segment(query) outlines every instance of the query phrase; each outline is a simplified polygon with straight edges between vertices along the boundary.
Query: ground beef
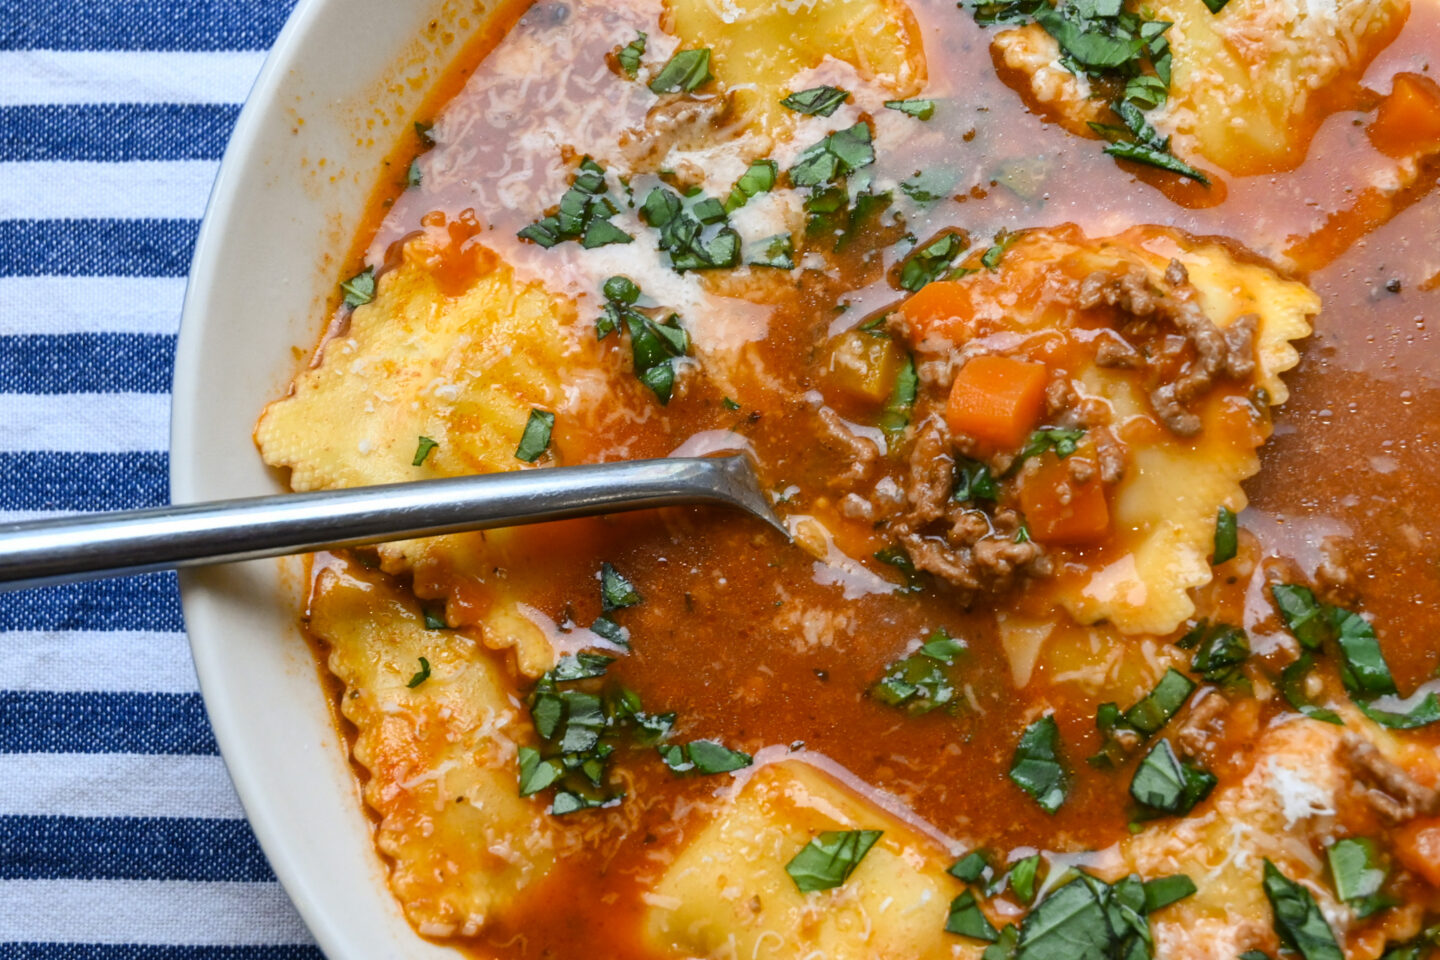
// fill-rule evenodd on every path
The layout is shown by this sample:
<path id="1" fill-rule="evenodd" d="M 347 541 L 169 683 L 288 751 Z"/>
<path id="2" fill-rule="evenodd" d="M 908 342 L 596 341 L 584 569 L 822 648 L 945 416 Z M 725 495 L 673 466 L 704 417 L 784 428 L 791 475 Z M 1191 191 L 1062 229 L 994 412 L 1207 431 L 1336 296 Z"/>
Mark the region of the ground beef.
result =
<path id="1" fill-rule="evenodd" d="M 1202 693 L 1193 703 L 1187 717 L 1177 730 L 1176 739 L 1183 753 L 1192 757 L 1201 756 L 1209 744 L 1210 739 L 1214 732 L 1214 723 L 1225 711 L 1229 704 L 1225 697 L 1212 689 L 1207 693 Z"/>
<path id="2" fill-rule="evenodd" d="M 1104 305 L 1115 307 L 1134 321 L 1162 320 L 1170 324 L 1193 350 L 1193 357 L 1184 363 L 1177 372 L 1165 377 L 1151 392 L 1151 400 L 1159 419 L 1176 435 L 1187 437 L 1197 435 L 1202 425 L 1199 417 L 1187 408 L 1220 379 L 1249 379 L 1255 372 L 1254 339 L 1259 317 L 1249 313 L 1222 330 L 1201 310 L 1183 265 L 1173 259 L 1163 277 L 1169 293 L 1154 286 L 1149 272 L 1137 266 L 1095 271 L 1082 280 L 1078 303 L 1086 310 Z M 1109 340 L 1104 340 L 1097 352 L 1097 364 L 1116 366 L 1138 366 L 1137 359 Z M 1159 358 L 1143 358 L 1147 366 Z"/>
<path id="3" fill-rule="evenodd" d="M 840 417 L 830 408 L 822 405 L 816 411 L 817 417 L 823 429 L 822 440 L 827 439 L 831 441 L 831 446 L 839 447 L 850 463 L 849 469 L 836 480 L 851 483 L 863 480 L 869 473 L 880 456 L 880 450 L 873 440 L 856 435 Z"/>
<path id="4" fill-rule="evenodd" d="M 1362 787 L 1364 799 L 1383 817 L 1393 823 L 1401 823 L 1419 816 L 1440 813 L 1440 793 L 1415 781 L 1403 768 L 1389 760 L 1369 741 L 1353 733 L 1345 733 L 1339 753 L 1342 759 L 1349 765 L 1357 780 L 1367 786 Z"/>
<path id="5" fill-rule="evenodd" d="M 631 168 L 637 170 L 649 170 L 657 168 L 674 147 L 686 149 L 703 142 L 725 119 L 730 107 L 729 97 L 700 97 L 676 95 L 662 99 L 647 113 L 643 129 L 622 132 L 618 144 L 622 154 Z M 704 171 L 676 171 L 684 182 L 704 182 Z"/>
<path id="6" fill-rule="evenodd" d="M 1315 571 L 1316 594 L 1325 602 L 1334 606 L 1353 607 L 1360 599 L 1356 582 L 1360 559 L 1351 544 L 1345 537 L 1328 536 L 1321 543 L 1321 559 Z"/>
<path id="7" fill-rule="evenodd" d="M 908 529 L 917 529 L 942 517 L 954 481 L 954 461 L 950 453 L 950 443 L 946 429 L 939 417 L 932 417 L 924 422 L 917 434 L 909 461 L 909 475 L 905 490 L 908 507 L 903 519 Z"/>

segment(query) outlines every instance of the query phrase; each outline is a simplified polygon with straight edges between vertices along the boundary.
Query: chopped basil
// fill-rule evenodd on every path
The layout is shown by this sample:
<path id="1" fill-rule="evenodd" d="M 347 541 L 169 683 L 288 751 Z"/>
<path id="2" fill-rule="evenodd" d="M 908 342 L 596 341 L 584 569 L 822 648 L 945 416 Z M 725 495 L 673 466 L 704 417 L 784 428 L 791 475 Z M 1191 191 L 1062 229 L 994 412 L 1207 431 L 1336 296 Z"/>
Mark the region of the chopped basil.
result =
<path id="1" fill-rule="evenodd" d="M 532 795 L 551 786 L 562 777 L 564 769 L 560 761 L 554 759 L 544 760 L 536 749 L 529 747 L 521 747 L 517 750 L 519 765 L 519 795 L 523 797 Z"/>
<path id="2" fill-rule="evenodd" d="M 781 269 L 793 269 L 795 265 L 793 240 L 791 234 L 783 233 L 760 240 L 753 251 L 746 257 L 746 262 L 753 266 L 771 267 Z"/>
<path id="3" fill-rule="evenodd" d="M 412 466 L 418 467 L 424 464 L 424 463 L 433 450 L 439 447 L 439 443 L 433 439 L 425 436 L 418 437 L 417 449 L 412 460 Z"/>
<path id="4" fill-rule="evenodd" d="M 1341 677 L 1346 688 L 1353 696 L 1392 696 L 1399 693 L 1372 626 L 1360 615 L 1342 608 L 1331 607 L 1329 611 L 1331 622 L 1341 655 Z"/>
<path id="5" fill-rule="evenodd" d="M 421 185 L 422 179 L 422 173 L 419 164 L 419 158 L 417 157 L 412 159 L 407 171 L 406 181 L 407 187 L 417 187 Z"/>
<path id="6" fill-rule="evenodd" d="M 1008 880 L 1010 888 L 1021 902 L 1027 904 L 1031 903 L 1035 897 L 1037 876 L 1041 860 L 1040 854 L 1034 854 L 1018 861 L 1009 869 Z"/>
<path id="7" fill-rule="evenodd" d="M 1388 875 L 1374 840 L 1366 838 L 1345 838 L 1335 842 L 1327 848 L 1326 853 L 1337 897 L 1351 905 L 1359 917 L 1367 917 L 1381 909 L 1393 905 L 1395 901 L 1380 894 Z"/>
<path id="8" fill-rule="evenodd" d="M 883 102 L 884 107 L 895 110 L 922 121 L 928 121 L 935 113 L 935 101 L 930 99 L 911 99 L 909 100 L 892 100 Z"/>
<path id="9" fill-rule="evenodd" d="M 1311 590 L 1301 585 L 1276 583 L 1271 585 L 1271 592 L 1286 627 L 1306 650 L 1319 650 L 1328 634 L 1329 623 L 1324 607 L 1315 597 Z"/>
<path id="10" fill-rule="evenodd" d="M 1054 814 L 1064 801 L 1068 788 L 1068 778 L 1059 760 L 1059 730 L 1053 715 L 1047 715 L 1028 726 L 1018 741 L 1009 773 L 1010 779 L 1033 798 L 1048 813 Z"/>
<path id="11" fill-rule="evenodd" d="M 433 135 L 434 122 L 427 122 L 415 121 L 413 126 L 417 136 L 426 146 L 431 146 L 435 145 L 436 141 Z"/>
<path id="12" fill-rule="evenodd" d="M 647 34 L 638 30 L 636 39 L 631 41 L 618 51 L 616 55 L 617 62 L 627 77 L 633 79 L 637 76 L 642 56 L 646 50 Z"/>
<path id="13" fill-rule="evenodd" d="M 917 203 L 929 203 L 952 195 L 957 181 L 957 174 L 949 168 L 933 168 L 917 173 L 899 184 L 900 190 Z"/>
<path id="14" fill-rule="evenodd" d="M 964 643 L 953 638 L 942 628 L 932 633 L 918 651 L 889 665 L 882 679 L 871 687 L 870 696 L 890 706 L 903 708 L 912 715 L 922 715 L 953 702 L 957 693 L 944 668 L 953 665 L 957 657 L 965 648 Z"/>
<path id="15" fill-rule="evenodd" d="M 981 911 L 972 891 L 967 889 L 951 902 L 945 928 L 947 932 L 991 943 L 998 939 L 998 933 Z"/>
<path id="16" fill-rule="evenodd" d="M 630 635 L 628 629 L 619 624 L 608 616 L 602 615 L 591 624 L 590 630 L 604 639 L 620 647 L 628 649 Z"/>
<path id="17" fill-rule="evenodd" d="M 1282 944 L 1300 953 L 1304 960 L 1344 960 L 1344 955 L 1314 898 L 1308 889 L 1284 876 L 1268 858 L 1264 861 L 1263 888 L 1274 915 L 1274 929 Z"/>
<path id="18" fill-rule="evenodd" d="M 1389 697 L 1369 702 L 1355 701 L 1356 705 L 1369 719 L 1387 728 L 1405 730 L 1420 728 L 1440 721 L 1440 698 L 1432 691 L 1420 696 L 1411 697 L 1409 701 Z"/>
<path id="19" fill-rule="evenodd" d="M 650 226 L 659 231 L 658 247 L 669 254 L 671 267 L 678 272 L 734 267 L 740 260 L 740 237 L 724 218 L 724 208 L 716 200 L 698 194 L 685 200 L 663 186 L 656 186 L 650 191 L 641 207 L 641 217 Z"/>
<path id="20" fill-rule="evenodd" d="M 1134 104 L 1143 110 L 1155 109 L 1165 103 L 1169 96 L 1167 84 L 1156 75 L 1142 74 L 1128 79 L 1124 90 L 1123 99 Z"/>
<path id="21" fill-rule="evenodd" d="M 713 79 L 710 70 L 711 52 L 709 48 L 680 50 L 668 61 L 648 84 L 650 90 L 658 95 L 676 91 L 692 92 Z"/>
<path id="22" fill-rule="evenodd" d="M 896 592 L 910 594 L 922 592 L 923 588 L 919 573 L 912 560 L 903 547 L 899 545 L 895 545 L 878 550 L 873 555 L 876 560 L 896 568 L 902 573 L 905 581 L 903 586 L 897 587 Z"/>
<path id="23" fill-rule="evenodd" d="M 1175 157 L 1170 151 L 1170 137 L 1163 137 L 1146 121 L 1141 108 L 1122 98 L 1113 106 L 1124 122 L 1128 133 L 1133 139 L 1119 139 L 1104 148 L 1104 153 L 1148 165 L 1189 178 L 1208 186 L 1210 181 L 1199 171 Z M 1092 128 L 1108 139 L 1114 136 L 1116 128 L 1092 123 Z"/>
<path id="24" fill-rule="evenodd" d="M 1088 881 L 1093 879 L 1082 875 L 1055 890 L 1027 915 L 1021 925 L 1014 955 L 1017 960 L 1104 960 L 1115 955 L 1116 930 L 1112 927 L 1104 902 Z"/>
<path id="25" fill-rule="evenodd" d="M 584 652 L 573 655 L 563 655 L 549 674 L 551 680 L 556 683 L 567 682 L 604 676 L 610 664 L 614 662 L 614 657 Z"/>
<path id="26" fill-rule="evenodd" d="M 548 450 L 555 421 L 554 413 L 532 408 L 514 457 L 522 461 L 532 463 Z"/>
<path id="27" fill-rule="evenodd" d="M 374 299 L 376 291 L 376 282 L 373 268 L 369 267 L 339 285 L 345 295 L 343 301 L 345 305 L 352 308 L 369 303 Z"/>
<path id="28" fill-rule="evenodd" d="M 753 162 L 735 183 L 724 205 L 726 212 L 732 212 L 739 208 L 756 195 L 772 190 L 778 177 L 778 165 L 773 159 L 762 159 Z"/>
<path id="29" fill-rule="evenodd" d="M 905 361 L 898 372 L 891 392 L 882 411 L 879 425 L 886 438 L 889 449 L 894 450 L 898 445 L 910 420 L 918 392 L 918 377 L 913 357 L 907 354 Z"/>
<path id="30" fill-rule="evenodd" d="M 1206 6 L 1212 14 L 1216 14 L 1220 13 L 1230 0 L 1203 0 Z"/>
<path id="31" fill-rule="evenodd" d="M 992 872 L 984 852 L 977 850 L 969 853 L 952 865 L 947 872 L 966 883 L 977 883 L 984 879 Z"/>
<path id="32" fill-rule="evenodd" d="M 609 562 L 602 562 L 600 575 L 602 598 L 602 609 L 607 613 L 639 604 L 643 599 L 631 582 L 622 575 Z"/>
<path id="33" fill-rule="evenodd" d="M 1191 670 L 1197 673 L 1205 680 L 1214 683 L 1224 683 L 1238 676 L 1240 667 L 1249 656 L 1250 648 L 1247 635 L 1243 629 L 1224 624 L 1216 624 L 1206 632 L 1192 660 Z"/>
<path id="34" fill-rule="evenodd" d="M 1177 757 L 1168 739 L 1161 738 L 1142 760 L 1136 770 L 1130 789 L 1131 796 L 1144 807 L 1160 813 L 1183 816 L 1207 796 L 1218 782 L 1215 776 L 1204 768 L 1183 762 Z"/>
<path id="35" fill-rule="evenodd" d="M 448 624 L 445 618 L 443 609 L 437 609 L 430 607 L 423 607 L 422 613 L 426 629 L 433 630 L 444 630 L 449 629 Z"/>
<path id="36" fill-rule="evenodd" d="M 407 683 L 407 687 L 413 689 L 428 680 L 431 675 L 431 667 L 427 658 L 422 656 L 418 658 L 420 668 L 411 678 Z"/>
<path id="37" fill-rule="evenodd" d="M 1238 543 L 1237 522 L 1237 515 L 1227 507 L 1221 506 L 1218 511 L 1214 539 L 1212 564 L 1217 565 L 1227 562 L 1236 556 Z"/>
<path id="38" fill-rule="evenodd" d="M 1309 652 L 1302 652 L 1301 656 L 1281 671 L 1279 686 L 1288 703 L 1304 716 L 1323 722 L 1343 726 L 1345 721 L 1333 710 L 1317 706 L 1310 702 L 1304 691 L 1305 681 L 1314 665 L 1314 660 Z"/>
<path id="39" fill-rule="evenodd" d="M 968 241 L 963 234 L 949 232 L 914 252 L 902 265 L 899 277 L 899 284 L 902 289 L 915 293 L 927 284 L 944 276 L 949 270 L 954 261 L 968 246 Z"/>
<path id="40" fill-rule="evenodd" d="M 980 461 L 957 455 L 955 459 L 954 480 L 952 499 L 957 502 L 997 502 L 1000 494 L 999 485 L 986 464 Z"/>
<path id="41" fill-rule="evenodd" d="M 981 960 L 1013 960 L 1015 953 L 1018 936 L 1017 926 L 1008 923 L 1000 931 L 996 942 L 985 948 L 981 956 Z"/>
<path id="42" fill-rule="evenodd" d="M 633 237 L 611 224 L 608 219 L 620 210 L 609 197 L 605 169 L 586 156 L 582 159 L 569 187 L 562 196 L 555 212 L 517 232 L 519 237 L 549 249 L 566 240 L 579 241 L 587 249 L 614 243 L 630 243 Z"/>
<path id="43" fill-rule="evenodd" d="M 1053 449 L 1059 459 L 1067 458 L 1075 453 L 1086 432 L 1084 428 L 1062 428 L 1046 427 L 1033 431 L 1008 472 L 1013 475 L 1025 461 Z"/>
<path id="44" fill-rule="evenodd" d="M 674 360 L 688 354 L 689 338 L 675 313 L 659 323 L 633 306 L 640 296 L 640 288 L 627 278 L 618 276 L 607 279 L 603 287 L 607 302 L 596 322 L 597 339 L 603 339 L 623 326 L 628 331 L 631 341 L 633 370 L 638 379 L 652 390 L 663 406 L 671 399 L 675 375 Z"/>
<path id="45" fill-rule="evenodd" d="M 1198 889 L 1188 875 L 1177 874 L 1147 881 L 1143 884 L 1145 907 L 1145 912 L 1150 913 L 1170 905 L 1194 894 Z"/>
<path id="46" fill-rule="evenodd" d="M 848 128 L 836 131 L 804 150 L 788 172 L 792 184 L 797 187 L 811 187 L 833 182 L 840 176 L 846 176 L 875 162 L 875 158 L 870 127 L 862 120 Z"/>
<path id="47" fill-rule="evenodd" d="M 661 746 L 659 752 L 667 767 L 676 773 L 691 772 L 708 775 L 730 772 L 750 766 L 754 759 L 747 753 L 730 749 L 715 741 L 703 739 L 692 741 L 686 745 L 673 744 Z"/>
<path id="48" fill-rule="evenodd" d="M 741 405 L 739 403 L 727 396 L 723 398 L 721 402 L 723 407 L 727 410 L 732 411 L 737 411 L 741 409 Z"/>
<path id="49" fill-rule="evenodd" d="M 843 89 L 832 86 L 825 85 L 793 93 L 782 99 L 780 103 L 791 110 L 802 114 L 825 117 L 832 115 L 849 97 L 849 93 Z"/>
<path id="50" fill-rule="evenodd" d="M 1019 234 L 1015 234 L 1003 229 L 993 237 L 992 245 L 985 250 L 980 259 L 981 264 L 988 270 L 992 272 L 997 271 L 1006 252 L 1019 238 Z"/>
<path id="51" fill-rule="evenodd" d="M 883 833 L 878 830 L 826 831 L 813 838 L 784 867 L 800 892 L 804 893 L 836 888 L 845 882 Z"/>

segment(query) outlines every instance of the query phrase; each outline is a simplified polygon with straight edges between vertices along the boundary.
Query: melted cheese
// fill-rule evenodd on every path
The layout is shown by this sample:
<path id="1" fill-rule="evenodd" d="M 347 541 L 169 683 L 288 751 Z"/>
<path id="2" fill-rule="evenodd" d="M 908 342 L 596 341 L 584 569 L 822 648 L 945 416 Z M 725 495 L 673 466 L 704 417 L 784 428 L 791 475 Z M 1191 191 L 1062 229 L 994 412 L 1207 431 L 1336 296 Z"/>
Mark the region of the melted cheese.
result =
<path id="1" fill-rule="evenodd" d="M 554 841 L 544 802 L 516 795 L 514 734 L 524 722 L 512 702 L 509 686 L 490 653 L 462 632 L 426 629 L 418 604 L 377 576 L 330 566 L 318 574 L 310 628 L 330 646 L 329 669 L 343 684 L 341 712 L 357 729 L 352 757 L 369 773 L 363 796 L 379 817 L 375 843 L 388 858 L 390 885 L 412 923 L 430 935 L 475 934 L 489 917 L 514 902 L 519 893 L 545 876 L 552 866 Z M 420 669 L 420 656 L 430 662 L 430 677 L 412 688 L 408 684 Z"/>

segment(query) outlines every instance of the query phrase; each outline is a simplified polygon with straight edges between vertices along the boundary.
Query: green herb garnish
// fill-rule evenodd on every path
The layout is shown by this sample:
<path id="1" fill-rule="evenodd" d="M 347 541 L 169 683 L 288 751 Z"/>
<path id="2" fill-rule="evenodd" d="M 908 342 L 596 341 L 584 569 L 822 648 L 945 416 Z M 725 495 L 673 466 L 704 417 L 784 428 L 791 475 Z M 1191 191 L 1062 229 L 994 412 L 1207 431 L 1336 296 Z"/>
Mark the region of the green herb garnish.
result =
<path id="1" fill-rule="evenodd" d="M 1177 874 L 1144 882 L 1145 912 L 1150 913 L 1156 911 L 1194 894 L 1198 890 L 1195 884 L 1187 875 Z"/>
<path id="2" fill-rule="evenodd" d="M 554 413 L 532 408 L 514 457 L 522 461 L 532 463 L 545 453 L 549 446 L 555 421 Z"/>
<path id="3" fill-rule="evenodd" d="M 417 467 L 422 466 L 433 450 L 439 447 L 439 443 L 433 439 L 425 436 L 418 437 L 417 449 L 412 460 L 412 466 Z"/>
<path id="4" fill-rule="evenodd" d="M 373 268 L 368 267 L 339 285 L 344 294 L 344 304 L 352 309 L 361 305 L 368 304 L 374 299 L 376 290 L 376 282 Z"/>
<path id="5" fill-rule="evenodd" d="M 907 354 L 905 361 L 896 375 L 896 379 L 882 412 L 879 425 L 886 438 L 889 450 L 896 449 L 909 423 L 918 393 L 918 377 L 913 357 Z"/>
<path id="6" fill-rule="evenodd" d="M 772 159 L 762 159 L 753 162 L 735 183 L 724 205 L 726 212 L 732 212 L 739 208 L 756 195 L 772 190 L 778 177 L 778 164 Z"/>
<path id="7" fill-rule="evenodd" d="M 906 259 L 900 270 L 899 284 L 902 289 L 915 293 L 929 283 L 946 275 L 955 259 L 968 247 L 968 241 L 961 233 L 947 233 L 918 250 Z"/>
<path id="8" fill-rule="evenodd" d="M 1016 748 L 1009 774 L 1010 779 L 1033 798 L 1047 813 L 1054 814 L 1064 801 L 1068 788 L 1068 778 L 1059 760 L 1059 730 L 1053 715 L 1047 715 L 1028 726 L 1021 736 Z"/>
<path id="9" fill-rule="evenodd" d="M 782 99 L 780 103 L 791 110 L 802 114 L 825 117 L 832 115 L 839 106 L 849 97 L 849 93 L 841 88 L 825 85 L 793 93 Z"/>
<path id="10" fill-rule="evenodd" d="M 1236 556 L 1238 545 L 1237 515 L 1227 507 L 1223 506 L 1218 510 L 1212 558 L 1212 564 L 1217 565 L 1227 562 Z"/>
<path id="11" fill-rule="evenodd" d="M 622 575 L 609 562 L 602 562 L 600 575 L 602 599 L 602 609 L 607 613 L 639 604 L 643 599 L 631 582 Z"/>
<path id="12" fill-rule="evenodd" d="M 420 656 L 418 660 L 420 668 L 411 678 L 407 683 L 407 687 L 412 689 L 417 687 L 431 677 L 431 667 L 427 658 Z"/>
<path id="13" fill-rule="evenodd" d="M 648 84 L 650 90 L 658 95 L 676 91 L 692 92 L 713 79 L 710 70 L 711 50 L 706 48 L 679 51 L 672 57 Z"/>
<path id="14" fill-rule="evenodd" d="M 942 627 L 934 631 L 916 653 L 896 661 L 888 666 L 884 676 L 870 690 L 870 696 L 890 706 L 903 708 L 912 715 L 923 715 L 954 701 L 956 692 L 945 668 L 953 666 L 957 657 L 965 648 L 964 643 L 949 636 Z"/>
<path id="15" fill-rule="evenodd" d="M 1274 929 L 1282 944 L 1300 953 L 1304 960 L 1344 960 L 1344 954 L 1312 895 L 1306 888 L 1284 876 L 1267 857 L 1264 863 L 1263 888 L 1274 915 Z"/>
<path id="16" fill-rule="evenodd" d="M 667 767 L 677 773 L 693 772 L 708 775 L 730 772 L 750 766 L 754 759 L 747 753 L 730 749 L 716 741 L 701 739 L 682 745 L 676 744 L 661 746 L 659 752 Z"/>
<path id="17" fill-rule="evenodd" d="M 909 100 L 892 100 L 883 102 L 884 107 L 900 112 L 922 121 L 929 121 L 935 112 L 935 101 L 930 99 L 911 99 Z"/>
<path id="18" fill-rule="evenodd" d="M 826 831 L 815 837 L 788 862 L 785 868 L 801 893 L 820 891 L 837 887 L 845 882 L 883 833 L 878 830 Z"/>
<path id="19" fill-rule="evenodd" d="M 1375 841 L 1367 838 L 1345 838 L 1335 842 L 1327 848 L 1326 853 L 1337 897 L 1351 905 L 1359 917 L 1363 918 L 1396 903 L 1394 899 L 1380 894 L 1388 875 Z"/>
<path id="20" fill-rule="evenodd" d="M 647 34 L 638 30 L 636 39 L 631 41 L 617 52 L 616 59 L 623 72 L 631 79 L 636 78 L 641 62 L 641 58 L 646 50 Z"/>
<path id="21" fill-rule="evenodd" d="M 1224 624 L 1217 624 L 1206 631 L 1192 660 L 1191 669 L 1207 681 L 1214 683 L 1225 683 L 1239 676 L 1241 666 L 1249 656 L 1250 648 L 1247 635 L 1243 629 Z"/>
<path id="22" fill-rule="evenodd" d="M 1175 753 L 1168 739 L 1161 738 L 1142 760 L 1136 770 L 1130 789 L 1131 796 L 1144 807 L 1162 814 L 1184 815 L 1207 796 L 1217 783 L 1216 777 L 1202 767 L 1181 761 Z"/>
<path id="23" fill-rule="evenodd" d="M 972 891 L 966 890 L 951 902 L 945 928 L 947 932 L 991 943 L 998 939 L 998 933 L 981 911 Z"/>
<path id="24" fill-rule="evenodd" d="M 958 454 L 955 459 L 954 482 L 951 499 L 957 502 L 997 502 L 1000 494 L 998 483 L 985 463 Z"/>
<path id="25" fill-rule="evenodd" d="M 846 176 L 875 162 L 875 158 L 870 127 L 862 121 L 848 128 L 836 131 L 804 150 L 788 172 L 792 184 L 797 187 L 812 187 L 833 182 L 839 177 Z"/>
<path id="26" fill-rule="evenodd" d="M 588 249 L 615 243 L 630 243 L 634 238 L 609 222 L 609 218 L 619 212 L 619 207 L 609 197 L 605 169 L 586 156 L 580 164 L 570 186 L 563 195 L 555 211 L 518 232 L 518 236 L 548 249 L 566 240 L 575 240 Z"/>
<path id="27" fill-rule="evenodd" d="M 969 853 L 957 861 L 947 872 L 966 883 L 977 883 L 984 879 L 992 872 L 984 852 L 977 850 Z"/>

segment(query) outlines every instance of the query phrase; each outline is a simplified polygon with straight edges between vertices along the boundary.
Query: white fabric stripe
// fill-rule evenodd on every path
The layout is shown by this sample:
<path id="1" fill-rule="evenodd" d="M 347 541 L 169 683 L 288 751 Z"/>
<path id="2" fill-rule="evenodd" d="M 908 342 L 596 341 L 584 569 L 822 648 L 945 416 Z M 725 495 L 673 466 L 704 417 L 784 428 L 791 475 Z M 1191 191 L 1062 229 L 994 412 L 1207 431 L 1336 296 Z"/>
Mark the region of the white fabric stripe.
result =
<path id="1" fill-rule="evenodd" d="M 207 52 L 43 51 L 0 51 L 0 75 L 6 78 L 0 86 L 0 105 L 123 103 L 150 102 L 173 103 L 240 103 L 246 98 L 266 54 L 259 52 Z"/>
<path id="2" fill-rule="evenodd" d="M 177 332 L 185 292 L 185 279 L 176 278 L 56 277 L 0 277 L 0 335 L 111 332 L 154 334 L 173 334 Z"/>
<path id="3" fill-rule="evenodd" d="M 36 162 L 0 163 L 0 219 L 116 218 L 200 219 L 219 165 L 212 161 L 142 161 L 119 163 L 89 162 Z"/>
<path id="4" fill-rule="evenodd" d="M 0 690 L 71 692 L 110 691 L 172 693 L 194 693 L 198 687 L 186 636 L 179 632 L 115 631 L 0 631 Z"/>
<path id="5" fill-rule="evenodd" d="M 0 754 L 0 816 L 147 817 L 187 817 L 240 819 L 245 815 L 220 757 L 192 756 L 108 754 Z"/>
<path id="6" fill-rule="evenodd" d="M 159 451 L 168 449 L 169 396 L 131 393 L 104 394 L 82 393 L 52 395 L 0 394 L 0 451 L 15 452 L 37 451 L 112 452 Z"/>
<path id="7" fill-rule="evenodd" d="M 0 881 L 0 942 L 137 943 L 156 945 L 194 945 L 217 946 L 310 944 L 314 942 L 278 883 L 133 881 L 6 881 Z"/>
<path id="8" fill-rule="evenodd" d="M 73 515 L 75 511 L 46 511 L 40 510 L 18 511 L 10 511 L 0 510 L 0 524 L 18 523 L 43 518 L 48 518 L 52 519 L 65 516 Z"/>

